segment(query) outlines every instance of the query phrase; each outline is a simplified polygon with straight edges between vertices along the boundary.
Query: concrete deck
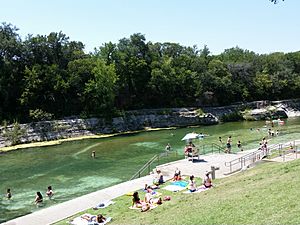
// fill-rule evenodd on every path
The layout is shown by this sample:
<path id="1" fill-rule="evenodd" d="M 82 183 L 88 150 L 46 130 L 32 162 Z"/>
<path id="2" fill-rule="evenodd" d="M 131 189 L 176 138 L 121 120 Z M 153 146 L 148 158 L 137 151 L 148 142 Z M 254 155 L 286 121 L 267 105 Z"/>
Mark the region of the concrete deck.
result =
<path id="1" fill-rule="evenodd" d="M 21 217 L 2 223 L 4 225 L 42 225 L 54 223 L 80 212 L 95 206 L 96 205 L 101 202 L 116 198 L 125 194 L 142 188 L 146 183 L 151 184 L 153 180 L 153 175 L 149 175 L 144 177 L 129 181 L 107 188 L 91 193 L 69 201 L 55 205 Z M 211 170 L 211 166 L 219 167 L 220 169 L 216 171 L 216 178 L 220 178 L 225 177 L 224 173 L 228 173 L 229 169 L 224 163 L 240 157 L 257 149 L 253 149 L 235 154 L 214 154 L 204 155 L 200 157 L 201 160 L 192 162 L 184 159 L 158 166 L 161 170 L 166 180 L 167 179 L 172 178 L 176 167 L 181 170 L 182 175 L 193 175 L 196 177 L 204 177 L 205 172 Z"/>

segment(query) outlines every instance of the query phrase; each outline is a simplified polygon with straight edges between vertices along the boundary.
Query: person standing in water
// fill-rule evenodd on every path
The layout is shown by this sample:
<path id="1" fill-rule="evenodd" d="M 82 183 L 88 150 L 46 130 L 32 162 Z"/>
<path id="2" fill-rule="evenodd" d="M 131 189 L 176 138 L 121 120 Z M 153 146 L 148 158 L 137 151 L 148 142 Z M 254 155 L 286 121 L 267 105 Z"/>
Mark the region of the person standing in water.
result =
<path id="1" fill-rule="evenodd" d="M 219 141 L 222 146 L 223 144 L 222 137 L 219 137 Z"/>
<path id="2" fill-rule="evenodd" d="M 243 150 L 240 140 L 238 140 L 237 145 L 237 146 L 240 151 L 244 151 Z"/>
<path id="3" fill-rule="evenodd" d="M 91 156 L 92 158 L 96 158 L 96 155 L 95 151 L 92 151 L 92 155 Z"/>
<path id="4" fill-rule="evenodd" d="M 226 153 L 231 153 L 231 145 L 232 139 L 231 141 L 231 136 L 229 136 L 227 140 L 226 147 Z"/>
<path id="5" fill-rule="evenodd" d="M 54 194 L 54 193 L 51 186 L 48 186 L 46 193 L 46 194 L 49 198 L 50 200 Z"/>
<path id="6" fill-rule="evenodd" d="M 171 149 L 171 145 L 168 143 L 165 148 L 166 151 L 170 151 Z"/>
<path id="7" fill-rule="evenodd" d="M 11 191 L 8 187 L 6 194 L 6 198 L 8 199 L 11 199 L 12 196 Z"/>
<path id="8" fill-rule="evenodd" d="M 40 204 L 43 202 L 43 198 L 42 194 L 38 191 L 39 192 L 36 192 L 35 204 L 39 205 Z"/>

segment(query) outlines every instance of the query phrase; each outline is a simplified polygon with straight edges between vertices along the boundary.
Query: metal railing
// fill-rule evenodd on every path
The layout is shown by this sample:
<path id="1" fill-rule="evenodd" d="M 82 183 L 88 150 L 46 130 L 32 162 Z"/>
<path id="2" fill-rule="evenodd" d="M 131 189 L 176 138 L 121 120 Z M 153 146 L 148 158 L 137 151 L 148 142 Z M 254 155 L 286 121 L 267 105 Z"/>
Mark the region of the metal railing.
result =
<path id="1" fill-rule="evenodd" d="M 300 140 L 295 140 L 292 142 L 282 144 L 278 144 L 270 148 L 270 156 L 271 154 L 271 153 L 275 152 L 275 154 L 282 157 L 283 161 L 285 161 L 287 155 L 291 153 L 295 153 L 296 160 L 298 157 L 298 145 L 300 145 Z"/>
<path id="2" fill-rule="evenodd" d="M 207 145 L 201 145 L 199 148 L 198 146 L 200 154 L 218 153 L 224 152 L 224 147 L 214 143 Z"/>
<path id="3" fill-rule="evenodd" d="M 297 156 L 297 147 L 300 143 L 300 140 L 296 140 L 292 142 L 293 144 L 293 149 L 288 150 L 284 149 L 290 147 L 290 143 L 281 144 L 283 143 L 281 143 L 269 146 L 267 149 L 259 149 L 251 153 L 250 153 L 228 162 L 225 162 L 225 166 L 229 167 L 230 169 L 230 173 L 232 173 L 240 170 L 244 167 L 248 166 L 256 162 L 261 160 L 265 157 L 270 155 L 274 152 L 278 153 L 279 155 L 283 157 L 283 160 L 285 160 L 285 155 L 292 152 L 296 152 L 296 158 Z"/>
<path id="4" fill-rule="evenodd" d="M 253 152 L 247 154 L 243 156 L 228 162 L 225 162 L 225 166 L 230 168 L 230 173 L 232 173 L 240 170 L 244 167 L 250 165 L 255 162 L 260 160 L 267 155 L 268 149 L 266 150 L 260 149 Z"/>
<path id="5" fill-rule="evenodd" d="M 149 174 L 150 174 L 152 165 L 155 161 L 159 162 L 159 161 L 162 157 L 166 157 L 170 155 L 171 154 L 175 154 L 176 158 L 178 154 L 177 151 L 165 151 L 165 152 L 158 154 L 154 155 L 151 159 L 140 168 L 130 179 L 131 180 L 138 178 L 140 178 L 145 171 L 146 169 L 148 173 Z"/>

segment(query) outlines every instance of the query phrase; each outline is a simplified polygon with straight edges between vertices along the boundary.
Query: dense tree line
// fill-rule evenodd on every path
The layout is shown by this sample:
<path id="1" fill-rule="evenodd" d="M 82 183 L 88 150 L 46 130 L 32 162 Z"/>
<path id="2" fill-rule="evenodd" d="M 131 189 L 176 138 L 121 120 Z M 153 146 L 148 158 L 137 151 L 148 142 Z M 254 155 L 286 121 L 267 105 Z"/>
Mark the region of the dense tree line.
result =
<path id="1" fill-rule="evenodd" d="M 16 119 L 21 122 L 35 120 L 58 118 L 74 115 L 87 116 L 110 116 L 123 110 L 147 108 L 195 106 L 208 105 L 224 105 L 240 101 L 249 101 L 265 99 L 276 100 L 300 97 L 300 52 L 284 53 L 259 54 L 236 47 L 229 49 L 218 55 L 212 55 L 206 45 L 200 50 L 196 46 L 188 47 L 175 43 L 154 43 L 146 40 L 144 35 L 138 33 L 122 39 L 117 43 L 106 43 L 89 54 L 84 52 L 84 44 L 76 41 L 70 41 L 68 37 L 61 32 L 47 35 L 28 35 L 23 41 L 19 36 L 18 29 L 10 24 L 3 23 L 0 27 L 0 121 L 7 120 L 11 122 Z"/>

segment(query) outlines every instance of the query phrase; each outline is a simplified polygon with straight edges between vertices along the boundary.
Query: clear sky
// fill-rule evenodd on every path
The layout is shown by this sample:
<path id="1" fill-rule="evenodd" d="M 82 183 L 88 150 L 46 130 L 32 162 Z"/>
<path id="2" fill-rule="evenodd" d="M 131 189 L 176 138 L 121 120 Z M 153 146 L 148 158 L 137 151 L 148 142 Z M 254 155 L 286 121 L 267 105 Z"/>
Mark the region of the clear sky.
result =
<path id="1" fill-rule="evenodd" d="M 127 37 L 134 33 L 141 33 L 145 35 L 147 41 L 156 42 L 173 42 L 188 46 L 197 45 L 200 49 L 206 44 L 213 54 L 218 54 L 229 48 L 237 46 L 260 53 L 300 51 L 300 0 L 286 0 L 275 5 L 268 0 L 104 0 L 0 0 L 0 22 L 11 23 L 20 29 L 19 33 L 24 39 L 27 34 L 38 34 L 45 35 L 51 32 L 57 32 L 61 31 L 71 38 L 69 39 L 84 42 L 87 52 L 109 41 L 116 43 L 122 38 Z"/>

